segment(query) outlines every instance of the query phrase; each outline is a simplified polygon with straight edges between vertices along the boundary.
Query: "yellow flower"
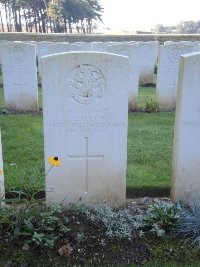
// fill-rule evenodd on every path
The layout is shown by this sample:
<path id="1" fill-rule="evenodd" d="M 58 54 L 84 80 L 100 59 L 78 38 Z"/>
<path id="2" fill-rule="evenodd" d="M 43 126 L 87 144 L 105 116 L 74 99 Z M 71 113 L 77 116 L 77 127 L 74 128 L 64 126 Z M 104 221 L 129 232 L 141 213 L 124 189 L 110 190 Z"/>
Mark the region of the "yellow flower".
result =
<path id="1" fill-rule="evenodd" d="M 1 168 L 0 170 L 0 174 L 2 177 L 3 173 L 3 170 Z"/>
<path id="2" fill-rule="evenodd" d="M 54 157 L 52 156 L 48 158 L 48 160 L 51 166 L 55 166 L 59 167 L 61 165 L 61 161 L 58 157 Z"/>

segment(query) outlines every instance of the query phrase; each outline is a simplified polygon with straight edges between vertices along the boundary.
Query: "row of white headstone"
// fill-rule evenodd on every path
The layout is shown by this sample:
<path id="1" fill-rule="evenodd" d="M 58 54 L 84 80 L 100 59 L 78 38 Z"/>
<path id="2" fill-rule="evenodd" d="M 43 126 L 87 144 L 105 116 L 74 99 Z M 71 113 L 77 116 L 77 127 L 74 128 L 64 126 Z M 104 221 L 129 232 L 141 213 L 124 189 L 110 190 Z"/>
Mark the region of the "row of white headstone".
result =
<path id="1" fill-rule="evenodd" d="M 47 205 L 54 203 L 61 203 L 66 206 L 70 203 L 79 201 L 86 204 L 103 203 L 107 202 L 113 205 L 124 202 L 126 195 L 127 136 L 128 118 L 129 61 L 128 57 L 104 53 L 74 52 L 47 56 L 42 58 L 41 63 L 42 83 L 43 89 L 44 129 L 46 183 L 46 197 Z M 200 197 L 199 179 L 200 167 L 200 74 L 200 52 L 181 56 L 180 66 L 177 107 L 176 114 L 173 161 L 172 200 L 182 200 L 187 203 Z M 3 178 L 3 171 L 0 174 L 1 188 L 0 193 L 4 195 Z M 0 170 L 3 170 L 2 155 L 0 145 Z M 51 167 L 54 162 L 61 162 L 60 166 Z"/>
<path id="2" fill-rule="evenodd" d="M 27 44 L 20 42 L 8 42 L 0 46 L 1 58 L 3 65 L 3 73 L 4 95 L 5 108 L 9 110 L 24 111 L 38 111 L 38 92 L 37 79 L 36 56 L 38 54 L 38 63 L 39 73 L 41 73 L 41 58 L 46 55 L 72 51 L 96 51 L 112 53 L 127 56 L 129 60 L 130 75 L 129 79 L 130 85 L 129 98 L 128 103 L 131 110 L 136 108 L 138 95 L 138 84 L 153 84 L 154 74 L 154 67 L 158 56 L 158 69 L 156 91 L 156 95 L 158 102 L 163 110 L 171 110 L 175 109 L 176 105 L 177 90 L 179 66 L 179 60 L 181 55 L 199 51 L 199 42 L 168 42 L 162 46 L 158 46 L 158 42 L 142 42 L 138 43 L 134 42 L 124 43 L 126 42 L 118 43 L 88 43 L 78 42 L 73 44 L 65 43 L 61 43 L 43 42 L 31 44 Z"/>
<path id="3" fill-rule="evenodd" d="M 20 42 L 11 42 L 2 45 L 1 48 L 2 70 L 3 74 L 4 96 L 5 108 L 9 110 L 24 111 L 31 111 L 38 110 L 38 95 L 37 80 L 36 57 L 36 50 L 38 55 L 38 63 L 39 73 L 41 73 L 41 58 L 46 55 L 73 51 L 86 51 L 90 49 L 85 45 L 91 46 L 93 51 L 97 50 L 101 52 L 115 53 L 129 57 L 130 71 L 130 75 L 129 80 L 130 84 L 129 99 L 129 109 L 135 109 L 138 95 L 138 87 L 139 81 L 141 84 L 148 83 L 153 83 L 154 67 L 157 59 L 158 43 L 156 42 L 142 43 L 139 44 L 135 42 L 131 43 L 123 43 L 119 44 L 109 43 L 87 43 L 81 46 L 81 43 L 77 44 L 69 44 L 63 43 L 55 44 L 47 42 L 38 43 L 37 50 L 34 44 L 27 44 Z"/>

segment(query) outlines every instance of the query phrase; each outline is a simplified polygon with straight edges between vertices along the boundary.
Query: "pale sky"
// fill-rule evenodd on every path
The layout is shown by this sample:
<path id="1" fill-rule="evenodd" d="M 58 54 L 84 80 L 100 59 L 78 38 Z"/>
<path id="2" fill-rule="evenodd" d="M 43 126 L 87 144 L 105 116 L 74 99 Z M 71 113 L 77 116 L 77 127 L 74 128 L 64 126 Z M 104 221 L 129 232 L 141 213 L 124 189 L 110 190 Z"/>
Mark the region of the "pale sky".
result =
<path id="1" fill-rule="evenodd" d="M 192 20 L 196 21 L 200 20 L 200 0 L 188 0 L 190 1 L 182 0 L 118 0 L 99 0 L 99 2 L 104 9 L 103 20 L 106 26 L 111 28 L 113 30 L 149 30 L 157 24 L 162 24 L 165 26 L 169 26 L 176 25 L 178 22 Z"/>

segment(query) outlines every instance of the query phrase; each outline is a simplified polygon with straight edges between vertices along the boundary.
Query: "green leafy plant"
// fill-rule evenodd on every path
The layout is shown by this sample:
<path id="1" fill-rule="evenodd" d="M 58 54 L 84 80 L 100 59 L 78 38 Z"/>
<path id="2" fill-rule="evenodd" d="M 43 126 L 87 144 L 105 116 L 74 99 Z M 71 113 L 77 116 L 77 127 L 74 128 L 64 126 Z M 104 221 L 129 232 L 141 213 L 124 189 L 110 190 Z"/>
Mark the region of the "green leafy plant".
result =
<path id="1" fill-rule="evenodd" d="M 56 241 L 71 230 L 66 226 L 67 222 L 67 218 L 62 215 L 62 210 L 61 206 L 57 206 L 53 205 L 47 209 L 43 206 L 39 204 L 34 204 L 30 205 L 26 204 L 27 205 L 15 206 L 11 207 L 1 206 L 0 209 L 0 240 L 2 241 L 6 239 L 9 242 L 20 240 L 23 241 L 23 240 L 29 243 L 34 243 L 39 246 L 44 247 L 52 248 L 56 245 Z"/>
<path id="2" fill-rule="evenodd" d="M 157 74 L 158 66 L 156 63 L 154 66 L 154 74 Z"/>
<path id="3" fill-rule="evenodd" d="M 146 102 L 144 109 L 144 111 L 148 113 L 159 112 L 160 110 L 160 106 L 158 102 L 152 99 L 148 102 Z"/>
<path id="4" fill-rule="evenodd" d="M 145 228 L 149 230 L 153 233 L 158 236 L 162 236 L 165 235 L 167 229 L 168 230 L 174 228 L 180 223 L 180 218 L 183 207 L 183 204 L 180 202 L 175 203 L 175 204 L 170 201 L 164 201 L 156 200 L 155 204 L 150 207 L 147 211 L 145 215 L 139 217 L 143 224 L 143 228 Z"/>

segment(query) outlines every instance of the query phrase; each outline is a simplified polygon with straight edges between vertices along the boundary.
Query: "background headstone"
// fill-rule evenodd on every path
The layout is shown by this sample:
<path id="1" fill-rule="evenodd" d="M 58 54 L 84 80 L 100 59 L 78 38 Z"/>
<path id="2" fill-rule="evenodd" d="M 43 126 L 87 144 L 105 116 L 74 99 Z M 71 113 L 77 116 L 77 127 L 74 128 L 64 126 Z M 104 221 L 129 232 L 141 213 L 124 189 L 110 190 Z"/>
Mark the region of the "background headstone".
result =
<path id="1" fill-rule="evenodd" d="M 105 43 L 101 42 L 92 42 L 92 51 L 106 52 L 106 49 L 107 45 Z"/>
<path id="2" fill-rule="evenodd" d="M 128 105 L 131 110 L 135 109 L 138 97 L 139 76 L 139 66 L 140 52 L 140 48 L 138 44 L 128 44 L 122 43 L 124 44 L 113 45 L 107 46 L 107 52 L 127 56 L 129 59 L 130 66 L 130 70 L 129 75 L 130 73 L 130 79 L 129 77 L 130 84 L 129 89 L 130 87 L 129 96 Z"/>
<path id="3" fill-rule="evenodd" d="M 38 71 L 40 75 L 41 71 L 41 57 L 48 55 L 48 50 L 49 46 L 54 45 L 52 44 L 56 44 L 54 42 L 46 41 L 41 41 L 43 42 L 39 42 L 37 47 L 38 63 Z"/>
<path id="4" fill-rule="evenodd" d="M 80 198 L 82 203 L 90 204 L 107 202 L 111 204 L 121 203 L 125 200 L 126 192 L 127 137 L 129 69 L 129 63 L 127 57 L 104 53 L 90 52 L 72 52 L 70 53 L 53 55 L 42 58 L 43 101 L 44 123 L 45 151 L 45 168 L 47 173 L 50 167 L 48 160 L 51 157 L 58 157 L 61 161 L 61 166 L 52 168 L 46 177 L 46 192 L 47 204 L 54 203 L 63 203 L 63 205 L 67 205 L 72 202 L 77 202 Z"/>
<path id="5" fill-rule="evenodd" d="M 159 45 L 157 41 L 155 41 L 150 42 L 138 42 L 140 46 L 140 69 L 139 84 L 142 85 L 149 85 L 154 83 L 154 67 L 157 62 L 158 50 L 158 45 Z"/>
<path id="6" fill-rule="evenodd" d="M 9 43 L 2 47 L 2 66 L 3 80 L 4 94 L 5 108 L 9 110 L 16 111 L 24 111 L 22 112 L 31 111 L 38 111 L 38 91 L 37 78 L 36 57 L 35 46 L 33 45 L 21 43 Z"/>
<path id="7" fill-rule="evenodd" d="M 200 74 L 200 53 L 194 53 L 182 56 L 181 56 L 179 77 L 179 81 L 176 113 L 175 126 L 173 161 L 172 193 L 172 198 L 176 201 L 181 200 L 187 203 L 200 200 Z"/>
<path id="8" fill-rule="evenodd" d="M 61 53 L 75 51 L 80 51 L 82 50 L 81 46 L 73 44 L 65 43 L 67 44 L 61 43 L 62 44 L 57 43 L 55 44 L 51 44 L 53 45 L 48 46 L 48 50 L 46 55 L 54 54 L 57 53 Z"/>
<path id="9" fill-rule="evenodd" d="M 82 51 L 92 51 L 92 42 L 76 42 L 73 44 L 78 45 L 82 47 Z"/>
<path id="10" fill-rule="evenodd" d="M 193 51 L 193 47 L 191 45 L 185 44 L 174 43 L 172 44 L 171 44 L 160 46 L 159 58 L 158 63 L 157 79 L 156 90 L 156 96 L 158 101 L 160 105 L 163 110 L 171 110 L 175 109 L 176 105 L 176 101 L 177 91 L 178 80 L 179 64 L 180 56 L 187 53 L 191 53 Z"/>

